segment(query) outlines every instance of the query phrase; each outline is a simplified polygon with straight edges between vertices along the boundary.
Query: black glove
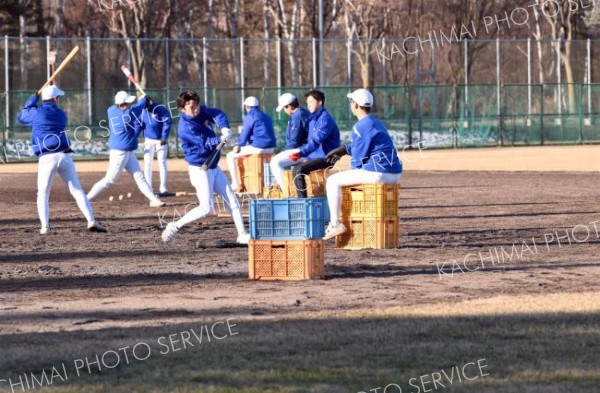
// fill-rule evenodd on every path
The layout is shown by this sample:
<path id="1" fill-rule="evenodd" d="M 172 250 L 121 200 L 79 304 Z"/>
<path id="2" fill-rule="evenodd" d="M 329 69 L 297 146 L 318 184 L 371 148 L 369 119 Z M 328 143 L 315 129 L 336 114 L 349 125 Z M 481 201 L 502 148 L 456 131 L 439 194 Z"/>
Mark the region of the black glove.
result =
<path id="1" fill-rule="evenodd" d="M 161 140 L 160 143 L 161 146 L 163 146 L 167 144 L 167 140 Z"/>
<path id="2" fill-rule="evenodd" d="M 341 157 L 347 155 L 348 153 L 345 145 L 342 144 L 341 146 L 331 151 L 327 154 L 326 159 L 325 159 L 328 164 L 333 166 Z"/>

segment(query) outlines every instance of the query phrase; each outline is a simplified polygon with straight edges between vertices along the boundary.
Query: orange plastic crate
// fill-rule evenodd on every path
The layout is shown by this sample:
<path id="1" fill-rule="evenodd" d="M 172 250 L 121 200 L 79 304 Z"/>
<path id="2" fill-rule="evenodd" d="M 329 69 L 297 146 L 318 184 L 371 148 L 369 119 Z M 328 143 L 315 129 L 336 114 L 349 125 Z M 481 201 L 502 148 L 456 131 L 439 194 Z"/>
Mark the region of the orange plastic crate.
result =
<path id="1" fill-rule="evenodd" d="M 250 240 L 249 245 L 249 278 L 259 280 L 300 280 L 322 278 L 324 277 L 324 241 L 319 239 L 317 240 Z"/>
<path id="2" fill-rule="evenodd" d="M 272 154 L 254 154 L 252 155 L 242 156 L 237 159 L 238 171 L 238 182 L 244 187 L 244 191 L 248 193 L 259 194 L 263 194 L 263 173 L 264 169 L 263 166 L 264 162 L 270 161 Z"/>
<path id="3" fill-rule="evenodd" d="M 326 184 L 325 169 L 315 171 L 311 172 L 306 180 L 307 195 L 308 197 L 315 196 L 325 196 L 326 192 Z M 293 181 L 293 171 L 283 171 L 283 178 L 282 192 L 281 196 L 282 198 L 297 197 L 297 190 Z"/>
<path id="4" fill-rule="evenodd" d="M 397 217 L 399 213 L 398 190 L 399 184 L 362 184 L 360 185 L 347 186 L 342 188 L 342 203 L 341 216 L 345 218 L 370 218 Z"/>
<path id="5" fill-rule="evenodd" d="M 396 217 L 370 218 L 359 218 L 343 219 L 344 224 L 348 230 L 346 233 L 336 237 L 336 248 L 351 250 L 357 250 L 370 248 L 375 249 L 386 249 L 399 247 L 400 241 L 400 229 L 399 224 L 400 220 L 397 215 Z"/>

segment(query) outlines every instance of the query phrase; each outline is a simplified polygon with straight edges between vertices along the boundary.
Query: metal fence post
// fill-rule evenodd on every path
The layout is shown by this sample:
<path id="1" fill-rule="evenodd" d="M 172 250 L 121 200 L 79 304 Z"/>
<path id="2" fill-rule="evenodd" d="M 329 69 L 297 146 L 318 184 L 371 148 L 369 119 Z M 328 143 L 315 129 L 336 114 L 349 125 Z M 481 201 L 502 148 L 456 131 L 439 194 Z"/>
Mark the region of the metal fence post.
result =
<path id="1" fill-rule="evenodd" d="M 589 38 L 587 41 L 587 94 L 588 108 L 587 115 L 590 117 L 586 121 L 586 126 L 591 126 L 592 101 L 591 85 L 592 81 L 591 82 L 592 76 L 592 68 L 591 45 L 591 41 Z"/>
<path id="2" fill-rule="evenodd" d="M 527 43 L 527 48 L 528 70 L 528 116 L 526 122 L 527 127 L 531 126 L 532 106 L 532 75 L 531 52 L 531 38 L 528 38 Z"/>
<path id="3" fill-rule="evenodd" d="M 469 99 L 469 88 L 468 83 L 469 85 L 468 64 L 468 40 L 464 40 L 464 69 L 465 91 L 465 105 L 468 105 Z"/>
<path id="4" fill-rule="evenodd" d="M 208 52 L 207 41 L 206 37 L 203 37 L 203 74 L 204 96 L 204 102 L 206 103 L 208 100 L 208 80 L 207 65 L 208 61 L 207 56 L 208 58 Z"/>
<path id="5" fill-rule="evenodd" d="M 349 37 L 349 39 L 347 39 L 347 78 L 348 88 L 351 89 L 352 87 L 352 58 L 351 60 L 352 52 L 352 41 Z"/>
<path id="6" fill-rule="evenodd" d="M 48 62 L 49 57 L 50 47 L 50 36 L 46 36 L 46 63 L 47 75 L 47 79 L 49 79 L 51 75 L 51 68 L 49 60 Z"/>
<path id="7" fill-rule="evenodd" d="M 313 82 L 313 86 L 315 89 L 318 85 L 317 74 L 317 55 L 316 40 L 313 36 L 312 41 L 312 64 Z"/>
<path id="8" fill-rule="evenodd" d="M 504 138 L 502 126 L 501 105 L 501 82 L 500 51 L 500 40 L 498 37 L 496 40 L 496 68 L 497 90 L 497 117 L 498 131 L 500 135 L 500 143 L 502 147 L 504 144 Z"/>
<path id="9" fill-rule="evenodd" d="M 8 35 L 5 35 L 4 43 L 5 49 L 5 123 L 6 129 L 5 134 L 5 138 L 8 138 L 8 136 L 10 125 L 10 105 L 9 100 L 10 96 L 9 94 L 10 88 L 9 55 L 9 42 Z"/>
<path id="10" fill-rule="evenodd" d="M 91 38 L 88 36 L 86 39 L 87 64 L 87 86 L 88 92 L 87 90 L 88 104 L 88 121 L 91 126 L 93 121 L 92 116 L 93 118 L 92 97 L 92 88 L 91 65 L 92 54 L 91 49 Z"/>
<path id="11" fill-rule="evenodd" d="M 282 49 L 281 51 L 282 42 L 280 38 L 278 38 L 277 41 L 276 49 L 277 65 L 277 79 L 278 95 L 279 97 L 282 93 L 282 88 L 283 82 L 282 67 L 283 67 L 282 62 Z"/>
<path id="12" fill-rule="evenodd" d="M 245 96 L 245 82 L 244 61 L 244 38 L 240 36 L 240 65 L 241 73 L 240 77 L 241 91 L 241 99 L 243 100 Z"/>

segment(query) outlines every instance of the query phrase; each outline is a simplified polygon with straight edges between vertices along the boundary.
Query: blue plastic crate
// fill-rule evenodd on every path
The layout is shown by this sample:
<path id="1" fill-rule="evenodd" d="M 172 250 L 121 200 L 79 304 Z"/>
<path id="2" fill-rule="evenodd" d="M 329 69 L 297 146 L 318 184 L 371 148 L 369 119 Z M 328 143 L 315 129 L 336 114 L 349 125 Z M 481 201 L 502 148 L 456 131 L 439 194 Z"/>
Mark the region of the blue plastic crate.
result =
<path id="1" fill-rule="evenodd" d="M 270 163 L 266 161 L 263 165 L 263 182 L 265 187 L 270 187 L 275 180 L 273 175 L 271 172 Z"/>
<path id="2" fill-rule="evenodd" d="M 252 200 L 250 204 L 250 233 L 252 239 L 287 239 L 291 240 L 302 239 L 318 239 L 323 237 L 325 233 L 325 227 L 329 220 L 329 211 L 326 197 L 316 197 L 312 198 L 299 198 Z"/>

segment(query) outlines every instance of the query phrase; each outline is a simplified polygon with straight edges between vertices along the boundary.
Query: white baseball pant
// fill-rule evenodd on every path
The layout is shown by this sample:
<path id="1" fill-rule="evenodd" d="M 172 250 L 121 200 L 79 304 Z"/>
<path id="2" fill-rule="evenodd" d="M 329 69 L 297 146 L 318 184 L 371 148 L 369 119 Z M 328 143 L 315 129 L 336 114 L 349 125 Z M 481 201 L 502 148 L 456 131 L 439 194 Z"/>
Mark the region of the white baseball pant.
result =
<path id="1" fill-rule="evenodd" d="M 95 222 L 95 220 L 90 202 L 82 188 L 78 178 L 74 163 L 70 154 L 61 152 L 43 155 L 39 158 L 37 186 L 38 190 L 37 199 L 37 205 L 38 213 L 42 228 L 49 228 L 49 197 L 55 174 L 58 173 L 67 186 L 70 192 L 87 221 L 90 224 Z"/>
<path id="2" fill-rule="evenodd" d="M 221 196 L 227 204 L 230 211 L 239 236 L 246 233 L 238 199 L 222 170 L 218 167 L 204 171 L 200 167 L 189 165 L 188 169 L 190 180 L 196 191 L 199 202 L 199 206 L 191 210 L 173 224 L 179 229 L 188 224 L 204 217 L 210 213 L 213 207 L 212 198 L 214 192 Z"/>
<path id="3" fill-rule="evenodd" d="M 231 184 L 233 189 L 237 189 L 240 185 L 237 178 L 238 174 L 238 168 L 236 164 L 237 158 L 244 156 L 255 154 L 271 154 L 274 152 L 274 148 L 257 148 L 250 145 L 245 146 L 241 147 L 240 152 L 236 153 L 232 151 L 226 155 L 227 163 L 231 178 Z"/>
<path id="4" fill-rule="evenodd" d="M 159 168 L 160 184 L 159 189 L 160 193 L 168 192 L 167 183 L 167 167 L 168 145 L 160 145 L 160 140 L 146 138 L 144 144 L 144 172 L 146 181 L 152 190 L 153 189 L 152 182 L 152 176 L 153 168 L 152 168 L 154 153 L 156 152 Z"/>
<path id="5" fill-rule="evenodd" d="M 89 200 L 92 200 L 117 181 L 124 169 L 133 176 L 138 188 L 147 199 L 151 201 L 155 201 L 159 200 L 154 194 L 146 181 L 143 173 L 141 170 L 134 151 L 124 151 L 111 149 L 109 155 L 109 165 L 105 177 L 96 183 L 87 195 Z"/>
<path id="6" fill-rule="evenodd" d="M 292 167 L 301 163 L 307 160 L 306 158 L 301 158 L 297 161 L 293 161 L 289 160 L 289 155 L 300 152 L 300 149 L 289 149 L 291 150 L 286 150 L 279 153 L 272 158 L 270 164 L 271 172 L 280 188 L 284 187 L 283 186 L 283 171 L 288 170 Z"/>
<path id="7" fill-rule="evenodd" d="M 400 182 L 401 174 L 376 172 L 372 171 L 368 171 L 361 169 L 353 169 L 333 174 L 326 179 L 326 190 L 328 203 L 330 214 L 330 223 L 334 225 L 340 221 L 340 214 L 342 198 L 342 187 L 361 184 L 394 184 Z"/>

